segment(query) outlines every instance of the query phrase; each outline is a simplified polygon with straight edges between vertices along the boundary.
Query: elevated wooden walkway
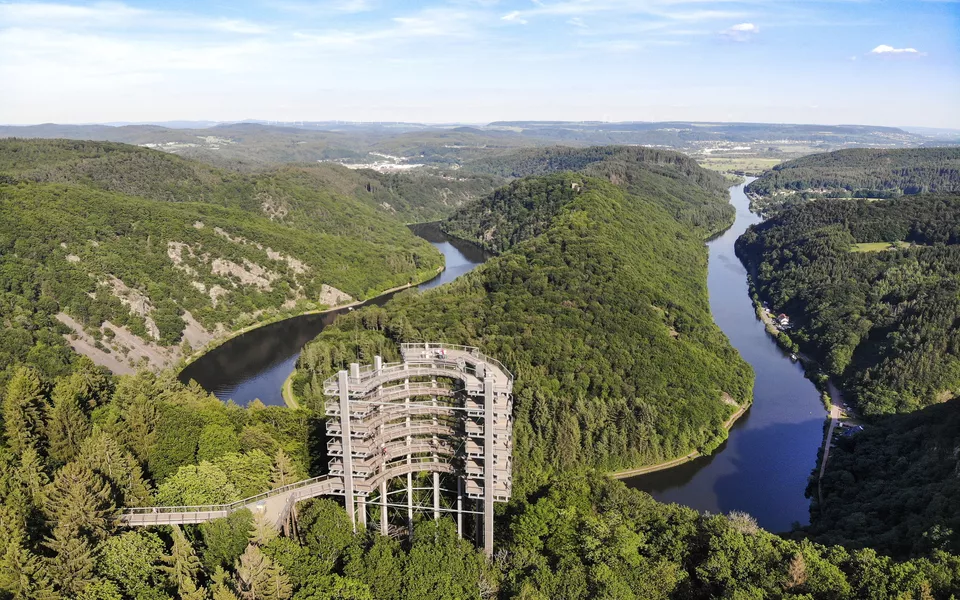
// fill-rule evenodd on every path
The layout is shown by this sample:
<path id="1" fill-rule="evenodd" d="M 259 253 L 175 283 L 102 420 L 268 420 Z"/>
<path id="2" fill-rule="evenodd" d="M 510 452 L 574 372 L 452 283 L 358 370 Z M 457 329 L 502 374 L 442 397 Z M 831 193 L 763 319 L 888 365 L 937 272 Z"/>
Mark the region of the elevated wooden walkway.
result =
<path id="1" fill-rule="evenodd" d="M 387 532 L 388 480 L 407 477 L 408 519 L 412 520 L 412 473 L 434 473 L 434 516 L 445 510 L 456 512 L 459 531 L 464 513 L 483 515 L 485 549 L 492 554 L 493 501 L 507 501 L 512 490 L 512 374 L 498 361 L 484 355 L 476 348 L 435 343 L 401 344 L 402 362 L 385 364 L 376 356 L 373 365 L 350 364 L 350 368 L 325 381 L 329 474 L 297 482 L 245 499 L 221 505 L 145 507 L 123 509 L 119 522 L 128 527 L 203 523 L 247 508 L 281 528 L 287 521 L 293 507 L 299 501 L 320 496 L 343 496 L 351 521 L 367 525 L 367 498 L 378 493 L 381 511 L 381 528 Z M 456 510 L 439 508 L 439 474 L 455 474 L 458 483 Z M 463 510 L 464 496 L 482 502 L 482 514 Z"/>

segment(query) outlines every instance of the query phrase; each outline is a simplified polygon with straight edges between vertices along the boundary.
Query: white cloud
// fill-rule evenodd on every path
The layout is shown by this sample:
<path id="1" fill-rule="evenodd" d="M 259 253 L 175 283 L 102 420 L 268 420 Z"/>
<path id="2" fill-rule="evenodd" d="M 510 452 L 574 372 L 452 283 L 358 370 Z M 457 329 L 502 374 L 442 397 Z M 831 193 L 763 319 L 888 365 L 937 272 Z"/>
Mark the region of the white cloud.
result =
<path id="1" fill-rule="evenodd" d="M 568 20 L 567 23 L 573 26 L 580 28 L 586 28 L 588 27 L 581 18 L 574 17 Z"/>
<path id="2" fill-rule="evenodd" d="M 516 10 L 508 13 L 502 16 L 501 20 L 509 22 L 513 22 L 521 24 L 527 24 L 527 20 L 520 18 L 522 13 Z"/>
<path id="3" fill-rule="evenodd" d="M 136 8 L 117 2 L 99 2 L 86 6 L 79 6 L 55 3 L 0 3 L 0 26 L 18 26 L 28 28 L 62 28 L 69 31 L 105 29 L 110 30 L 127 30 L 137 27 L 185 31 L 194 30 L 207 30 L 243 34 L 260 34 L 268 32 L 269 28 L 242 19 L 214 19 L 187 14 Z"/>
<path id="4" fill-rule="evenodd" d="M 300 44 L 331 48 L 360 48 L 371 52 L 382 48 L 387 44 L 407 42 L 427 38 L 450 38 L 463 39 L 475 37 L 479 16 L 473 11 L 450 8 L 428 8 L 408 16 L 392 17 L 390 25 L 377 27 L 367 27 L 356 29 L 330 29 L 319 31 L 294 31 L 293 36 Z"/>
<path id="5" fill-rule="evenodd" d="M 759 27 L 753 23 L 747 22 L 736 24 L 720 32 L 722 36 L 733 41 L 742 42 L 748 41 L 761 31 Z"/>
<path id="6" fill-rule="evenodd" d="M 870 54 L 879 55 L 909 55 L 918 56 L 926 54 L 910 47 L 904 48 L 895 48 L 889 45 L 881 44 L 870 51 Z"/>
<path id="7" fill-rule="evenodd" d="M 309 2 L 294 0 L 271 3 L 271 7 L 281 11 L 315 17 L 325 17 L 333 13 L 353 14 L 374 11 L 379 7 L 379 2 L 374 0 L 332 0 L 321 2 Z"/>

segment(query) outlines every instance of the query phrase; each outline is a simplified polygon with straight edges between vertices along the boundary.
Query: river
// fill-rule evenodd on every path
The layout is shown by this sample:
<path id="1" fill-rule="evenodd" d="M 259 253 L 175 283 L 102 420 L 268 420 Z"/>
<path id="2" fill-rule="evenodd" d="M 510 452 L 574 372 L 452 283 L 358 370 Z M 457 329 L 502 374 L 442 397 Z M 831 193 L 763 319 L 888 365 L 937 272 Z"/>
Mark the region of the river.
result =
<path id="1" fill-rule="evenodd" d="M 825 414 L 817 389 L 804 376 L 803 368 L 778 347 L 757 317 L 748 294 L 746 271 L 734 253 L 734 241 L 750 226 L 761 219 L 749 211 L 749 203 L 740 185 L 730 189 L 737 215 L 733 227 L 709 243 L 708 285 L 713 318 L 745 360 L 752 365 L 756 373 L 753 405 L 733 427 L 728 440 L 715 453 L 671 469 L 624 480 L 627 485 L 647 491 L 660 501 L 680 503 L 702 511 L 721 512 L 740 510 L 752 514 L 764 528 L 773 531 L 788 531 L 794 522 L 807 524 L 809 503 L 803 494 L 822 440 Z M 281 386 L 294 368 L 302 347 L 346 309 L 325 314 L 300 316 L 257 329 L 225 343 L 188 366 L 179 377 L 183 381 L 194 379 L 222 400 L 232 399 L 242 406 L 257 397 L 267 405 L 282 405 Z M 489 256 L 470 243 L 446 237 L 434 224 L 411 226 L 413 232 L 430 242 L 445 255 L 446 269 L 440 276 L 419 286 L 421 290 L 451 281 L 485 261 Z M 368 302 L 381 305 L 391 297 L 391 293 Z"/>
<path id="2" fill-rule="evenodd" d="M 224 401 L 229 399 L 243 406 L 257 398 L 267 405 L 284 405 L 281 393 L 282 384 L 294 369 L 302 347 L 348 309 L 342 309 L 321 314 L 305 315 L 288 319 L 253 330 L 228 341 L 207 353 L 186 367 L 179 375 L 180 381 L 187 382 L 192 379 Z M 434 223 L 410 226 L 413 232 L 428 241 L 445 256 L 445 270 L 436 277 L 418 286 L 422 290 L 449 282 L 486 261 L 490 256 L 476 245 L 444 235 Z M 385 294 L 363 304 L 382 305 L 395 294 Z"/>
<path id="3" fill-rule="evenodd" d="M 776 532 L 788 531 L 794 522 L 806 525 L 809 521 L 809 502 L 804 495 L 808 478 L 815 466 L 818 449 L 822 443 L 825 412 L 817 389 L 804 375 L 803 367 L 777 346 L 757 316 L 748 293 L 747 273 L 734 252 L 734 242 L 748 227 L 762 220 L 750 211 L 743 184 L 730 189 L 732 202 L 736 209 L 735 225 L 709 243 L 708 287 L 713 318 L 745 360 L 751 364 L 756 374 L 753 406 L 734 425 L 726 442 L 713 454 L 670 469 L 623 480 L 628 486 L 650 492 L 658 501 L 679 503 L 703 511 L 718 512 L 744 511 L 754 516 L 763 528 Z"/>

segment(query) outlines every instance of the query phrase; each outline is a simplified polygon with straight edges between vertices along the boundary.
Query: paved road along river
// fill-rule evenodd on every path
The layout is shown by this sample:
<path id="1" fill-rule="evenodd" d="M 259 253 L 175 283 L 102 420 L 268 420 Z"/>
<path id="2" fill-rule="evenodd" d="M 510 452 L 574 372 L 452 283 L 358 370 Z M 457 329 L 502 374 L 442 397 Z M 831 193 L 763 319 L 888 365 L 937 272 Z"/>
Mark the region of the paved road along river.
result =
<path id="1" fill-rule="evenodd" d="M 711 309 L 715 321 L 756 373 L 754 404 L 732 429 L 728 440 L 713 454 L 670 469 L 624 480 L 627 485 L 647 491 L 660 501 L 680 503 L 700 510 L 715 512 L 744 511 L 753 515 L 764 528 L 777 532 L 789 530 L 794 522 L 809 523 L 809 501 L 804 494 L 810 474 L 816 466 L 817 451 L 822 441 L 825 412 L 815 387 L 804 375 L 803 368 L 778 347 L 758 318 L 748 293 L 747 273 L 734 252 L 734 242 L 748 227 L 762 219 L 751 212 L 742 185 L 730 189 L 737 216 L 734 225 L 722 235 L 708 243 L 709 251 L 708 285 Z"/>

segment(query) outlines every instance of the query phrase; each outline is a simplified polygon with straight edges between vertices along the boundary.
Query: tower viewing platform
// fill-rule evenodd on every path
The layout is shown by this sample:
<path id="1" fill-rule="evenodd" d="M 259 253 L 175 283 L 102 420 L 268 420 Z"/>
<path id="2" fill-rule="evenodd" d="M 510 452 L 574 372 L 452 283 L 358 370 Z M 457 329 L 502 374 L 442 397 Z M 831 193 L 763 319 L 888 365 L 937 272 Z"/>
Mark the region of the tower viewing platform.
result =
<path id="1" fill-rule="evenodd" d="M 327 444 L 329 474 L 282 487 L 232 504 L 190 507 L 149 507 L 124 509 L 120 521 L 127 526 L 198 523 L 220 518 L 245 507 L 283 527 L 291 515 L 296 502 L 318 496 L 341 496 L 354 528 L 376 525 L 385 536 L 390 533 L 391 522 L 403 521 L 411 532 L 415 512 L 454 514 L 459 535 L 464 535 L 464 518 L 473 520 L 475 537 L 489 555 L 493 553 L 493 503 L 507 501 L 512 492 L 512 375 L 500 362 L 481 353 L 477 348 L 437 343 L 401 344 L 402 362 L 384 363 L 378 355 L 371 365 L 352 364 L 324 382 Z M 431 474 L 429 486 L 414 487 L 414 475 Z"/>

